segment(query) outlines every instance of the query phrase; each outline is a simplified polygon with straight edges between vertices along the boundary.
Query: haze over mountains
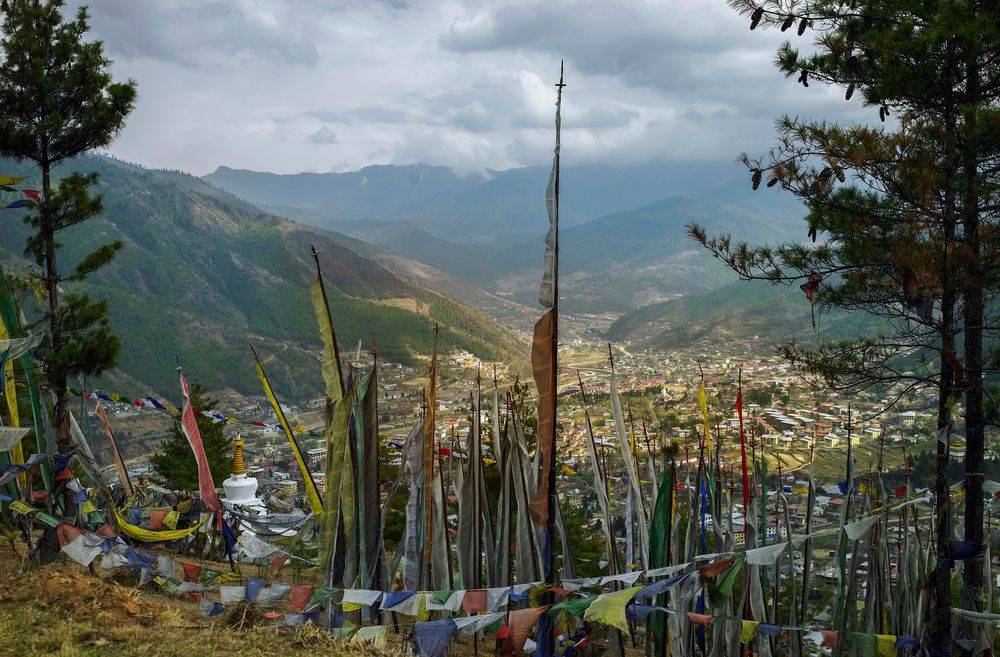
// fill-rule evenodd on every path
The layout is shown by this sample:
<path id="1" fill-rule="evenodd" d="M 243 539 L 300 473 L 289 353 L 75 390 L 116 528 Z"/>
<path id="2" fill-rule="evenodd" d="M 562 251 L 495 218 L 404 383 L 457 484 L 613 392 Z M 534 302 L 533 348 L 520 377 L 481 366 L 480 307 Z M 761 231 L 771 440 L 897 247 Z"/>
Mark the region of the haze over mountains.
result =
<path id="1" fill-rule="evenodd" d="M 102 217 L 66 233 L 66 261 L 73 262 L 98 243 L 119 239 L 126 245 L 114 263 L 87 282 L 87 290 L 110 301 L 112 326 L 123 340 L 117 378 L 126 385 L 174 394 L 176 361 L 209 387 L 257 392 L 248 345 L 257 346 L 277 387 L 289 398 L 303 399 L 318 392 L 320 384 L 316 360 L 319 341 L 307 290 L 314 274 L 308 246 L 319 249 L 342 346 L 369 343 L 372 326 L 384 357 L 406 362 L 430 353 L 433 323 L 442 324 L 442 349 L 464 348 L 484 358 L 523 363 L 528 349 L 508 328 L 528 329 L 534 318 L 546 220 L 543 201 L 548 169 L 541 167 L 463 175 L 446 168 L 421 165 L 368 167 L 354 173 L 277 175 L 220 168 L 204 180 L 179 172 L 146 169 L 101 157 L 87 157 L 69 166 L 100 173 L 105 210 Z M 770 330 L 775 334 L 801 332 L 809 327 L 809 309 L 785 289 L 756 288 L 749 297 L 728 271 L 686 235 L 685 226 L 692 222 L 751 241 L 787 241 L 801 232 L 800 210 L 772 190 L 752 193 L 744 171 L 728 164 L 655 164 L 619 168 L 601 165 L 569 166 L 564 171 L 561 246 L 562 307 L 567 311 L 620 314 L 609 337 L 669 346 L 704 335 Z M 0 237 L 0 262 L 22 271 L 28 267 L 21 254 L 27 230 L 10 210 Z"/>
<path id="2" fill-rule="evenodd" d="M 745 170 L 733 161 L 694 163 L 653 163 L 620 167 L 598 164 L 564 166 L 561 181 L 561 284 L 565 310 L 622 313 L 647 304 L 713 289 L 731 281 L 733 275 L 687 237 L 684 226 L 695 221 L 713 232 L 732 233 L 735 238 L 759 242 L 787 241 L 800 237 L 802 209 L 788 196 L 766 188 L 753 193 Z M 204 179 L 257 205 L 320 227 L 341 232 L 437 268 L 487 290 L 524 304 L 534 304 L 543 250 L 542 237 L 547 227 L 543 198 L 549 171 L 545 166 L 463 175 L 438 166 L 370 166 L 356 172 L 281 175 L 220 168 Z"/>
<path id="3" fill-rule="evenodd" d="M 57 175 L 72 169 L 100 172 L 104 211 L 101 216 L 63 233 L 64 263 L 74 263 L 97 244 L 121 239 L 125 246 L 111 265 L 87 280 L 86 291 L 110 301 L 110 322 L 122 342 L 118 376 L 126 394 L 147 387 L 176 398 L 176 364 L 181 362 L 189 376 L 211 388 L 231 387 L 245 393 L 259 393 L 249 348 L 252 343 L 261 354 L 277 390 L 287 398 L 306 399 L 322 390 L 318 364 L 320 340 L 308 291 L 315 272 L 309 246 L 318 248 L 341 343 L 349 349 L 360 339 L 368 349 L 372 332 L 376 333 L 379 352 L 387 359 L 406 362 L 430 353 L 435 322 L 441 324 L 441 350 L 466 349 L 482 357 L 514 363 L 525 358 L 514 334 L 481 314 L 411 277 L 401 275 L 405 262 L 396 271 L 348 247 L 349 240 L 268 213 L 184 173 L 144 169 L 97 156 L 67 164 Z M 0 238 L 0 262 L 19 272 L 28 269 L 22 254 L 28 229 L 20 222 L 20 211 L 5 211 Z M 17 166 L 7 162 L 4 171 L 17 171 Z"/>

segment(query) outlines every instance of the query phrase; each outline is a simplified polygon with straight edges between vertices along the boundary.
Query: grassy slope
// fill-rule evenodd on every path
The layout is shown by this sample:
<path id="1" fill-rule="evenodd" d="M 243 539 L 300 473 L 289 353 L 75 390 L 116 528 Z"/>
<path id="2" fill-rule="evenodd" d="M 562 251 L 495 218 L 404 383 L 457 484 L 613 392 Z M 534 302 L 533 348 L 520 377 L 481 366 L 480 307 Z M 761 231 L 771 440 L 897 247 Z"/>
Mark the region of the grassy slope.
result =
<path id="1" fill-rule="evenodd" d="M 514 336 L 482 315 L 429 288 L 406 280 L 370 258 L 358 255 L 327 234 L 266 214 L 196 178 L 179 173 L 141 169 L 90 157 L 75 167 L 100 171 L 105 205 L 103 216 L 65 233 L 63 262 L 73 263 L 97 244 L 118 238 L 126 245 L 115 262 L 88 282 L 88 291 L 110 300 L 112 325 L 122 339 L 120 370 L 161 392 L 175 391 L 174 368 L 178 358 L 192 377 L 212 386 L 229 386 L 244 392 L 257 392 L 248 346 L 252 342 L 264 356 L 277 389 L 288 397 L 306 397 L 320 390 L 318 359 L 319 340 L 308 289 L 314 275 L 309 245 L 319 250 L 340 340 L 345 349 L 375 334 L 380 352 L 388 359 L 410 362 L 431 350 L 434 322 L 440 323 L 442 349 L 464 348 L 486 359 L 516 360 L 522 349 Z M 19 256 L 27 231 L 10 212 L 0 233 L 0 262 L 21 270 L 27 265 Z M 387 305 L 385 299 L 415 299 L 414 310 Z"/>
<path id="2" fill-rule="evenodd" d="M 259 626 L 237 630 L 226 626 L 223 621 L 204 618 L 193 601 L 118 584 L 89 574 L 75 564 L 60 563 L 39 567 L 33 566 L 25 573 L 16 573 L 17 562 L 7 558 L 0 565 L 0 655 L 58 655 L 77 657 L 108 655 L 128 657 L 212 657 L 220 655 L 305 657 L 311 655 L 377 657 L 396 653 L 379 651 L 371 647 L 334 640 L 330 635 L 313 628 L 299 628 L 281 633 Z"/>
<path id="3" fill-rule="evenodd" d="M 639 339 L 658 347 L 684 347 L 703 337 L 724 338 L 728 336 L 745 337 L 756 335 L 775 337 L 814 336 L 809 305 L 797 286 L 773 286 L 765 282 L 734 281 L 718 289 L 648 306 L 623 315 L 609 328 L 609 337 L 614 340 Z M 848 315 L 841 314 L 816 317 L 821 336 L 831 339 L 856 333 L 873 322 L 859 313 Z"/>

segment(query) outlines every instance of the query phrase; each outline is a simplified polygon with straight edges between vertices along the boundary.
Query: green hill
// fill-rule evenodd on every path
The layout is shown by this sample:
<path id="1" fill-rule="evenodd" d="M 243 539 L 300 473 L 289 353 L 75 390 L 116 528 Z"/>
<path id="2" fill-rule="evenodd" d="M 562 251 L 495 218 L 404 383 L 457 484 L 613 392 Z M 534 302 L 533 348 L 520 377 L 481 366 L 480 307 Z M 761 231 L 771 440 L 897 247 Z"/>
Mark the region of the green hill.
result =
<path id="1" fill-rule="evenodd" d="M 560 235 L 560 267 L 563 304 L 566 309 L 628 312 L 635 308 L 679 295 L 695 294 L 723 286 L 733 275 L 687 235 L 687 224 L 702 224 L 712 233 L 727 233 L 752 243 L 787 241 L 801 229 L 801 222 L 759 214 L 723 201 L 701 198 L 675 197 L 642 207 L 608 216 L 567 228 Z M 535 295 L 544 246 L 538 240 L 501 251 L 498 259 L 512 267 L 521 267 L 520 274 L 501 281 L 516 300 L 526 301 Z"/>
<path id="2" fill-rule="evenodd" d="M 743 338 L 758 335 L 774 339 L 814 336 L 810 307 L 798 286 L 775 286 L 763 281 L 745 281 L 737 280 L 714 290 L 692 294 L 676 299 L 647 306 L 623 315 L 609 327 L 608 337 L 614 341 L 637 340 L 649 346 L 662 347 L 685 347 L 702 338 L 710 338 L 717 341 L 729 338 Z M 843 312 L 816 317 L 821 337 L 833 339 L 857 334 L 866 327 L 874 326 L 875 320 L 860 313 L 847 314 Z"/>
<path id="3" fill-rule="evenodd" d="M 440 344 L 444 350 L 465 349 L 487 359 L 517 360 L 523 349 L 513 334 L 473 310 L 432 289 L 405 278 L 368 257 L 361 256 L 329 234 L 266 213 L 198 179 L 182 173 L 140 168 L 96 156 L 73 163 L 72 168 L 99 171 L 105 208 L 102 216 L 64 233 L 64 262 L 73 263 L 97 244 L 117 239 L 126 244 L 114 263 L 85 284 L 91 293 L 110 300 L 112 326 L 123 341 L 119 365 L 121 373 L 172 397 L 176 391 L 175 367 L 178 359 L 189 375 L 211 387 L 231 387 L 242 392 L 258 392 L 249 350 L 251 342 L 266 359 L 269 374 L 284 397 L 303 399 L 321 390 L 318 360 L 320 345 L 308 291 L 314 269 L 308 246 L 315 245 L 320 255 L 339 337 L 346 349 L 375 333 L 380 354 L 391 360 L 411 362 L 431 350 L 434 323 L 442 325 Z M 15 210 L 0 216 L 0 263 L 22 272 L 28 265 L 21 255 L 27 230 Z"/>

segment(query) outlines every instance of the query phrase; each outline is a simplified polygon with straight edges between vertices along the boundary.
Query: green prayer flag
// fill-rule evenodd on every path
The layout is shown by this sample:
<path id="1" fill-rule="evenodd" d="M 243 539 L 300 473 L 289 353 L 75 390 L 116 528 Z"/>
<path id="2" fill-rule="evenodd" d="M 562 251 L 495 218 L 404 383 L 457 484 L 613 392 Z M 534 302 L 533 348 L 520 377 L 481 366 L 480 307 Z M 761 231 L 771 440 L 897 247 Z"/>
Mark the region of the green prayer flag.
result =
<path id="1" fill-rule="evenodd" d="M 651 522 L 650 541 L 650 567 L 655 568 L 669 566 L 669 543 L 671 538 L 673 514 L 673 466 L 665 469 L 661 474 Z M 665 654 L 667 639 L 665 616 L 661 613 L 653 613 L 648 620 L 650 630 L 656 642 L 658 654 Z M 660 595 L 655 601 L 655 605 L 666 606 L 666 595 Z"/>
<path id="2" fill-rule="evenodd" d="M 35 514 L 35 519 L 51 527 L 56 527 L 59 525 L 60 521 L 52 516 L 40 511 Z"/>
<path id="3" fill-rule="evenodd" d="M 327 587 L 316 587 L 313 592 L 307 606 L 312 607 L 322 604 L 333 597 L 334 595 L 343 591 L 341 588 Z"/>
<path id="4" fill-rule="evenodd" d="M 454 592 L 453 590 L 441 590 L 439 591 L 435 591 L 431 597 L 431 602 L 437 605 L 441 605 L 445 604 Z"/>
<path id="5" fill-rule="evenodd" d="M 862 657 L 875 657 L 877 645 L 876 635 L 859 632 L 848 632 L 847 636 L 849 644 L 856 648 L 858 653 Z"/>
<path id="6" fill-rule="evenodd" d="M 746 560 L 746 554 L 740 554 L 736 558 L 723 578 L 717 582 L 709 583 L 707 587 L 710 601 L 713 607 L 720 607 L 725 605 L 732 596 L 735 582 Z"/>
<path id="7" fill-rule="evenodd" d="M 566 599 L 554 605 L 550 609 L 550 613 L 559 612 L 559 611 L 568 613 L 576 618 L 582 616 L 598 596 L 589 596 L 591 597 Z"/>

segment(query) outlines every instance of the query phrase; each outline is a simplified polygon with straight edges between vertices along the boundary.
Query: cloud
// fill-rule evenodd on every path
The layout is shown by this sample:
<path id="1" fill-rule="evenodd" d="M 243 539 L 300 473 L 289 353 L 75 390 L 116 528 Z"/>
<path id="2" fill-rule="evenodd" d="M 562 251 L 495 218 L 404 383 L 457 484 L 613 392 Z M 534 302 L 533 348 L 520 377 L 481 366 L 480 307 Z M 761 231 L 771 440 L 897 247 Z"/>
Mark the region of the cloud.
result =
<path id="1" fill-rule="evenodd" d="M 153 2 L 137 2 L 133 0 L 101 0 L 89 6 L 97 32 L 105 39 L 108 51 L 114 57 L 147 58 L 199 68 L 209 68 L 220 65 L 268 60 L 288 65 L 315 65 L 318 61 L 318 52 L 309 20 L 296 11 L 296 3 L 285 0 L 202 0 L 193 3 L 180 0 L 157 0 Z"/>
<path id="2" fill-rule="evenodd" d="M 773 69 L 774 48 L 787 36 L 771 31 L 748 32 L 747 20 L 718 0 L 219 0 L 136 2 L 132 0 L 103 0 L 92 3 L 94 35 L 105 41 L 118 78 L 132 77 L 139 83 L 138 107 L 111 151 L 132 161 L 204 173 L 222 165 L 283 172 L 355 168 L 370 164 L 423 162 L 448 165 L 466 171 L 543 164 L 551 157 L 555 90 L 560 60 L 565 60 L 567 80 L 563 109 L 564 151 L 567 161 L 635 162 L 676 158 L 732 160 L 741 151 L 760 152 L 774 142 L 774 120 L 783 113 L 838 120 L 862 117 L 857 99 L 851 104 L 817 84 L 805 90 Z M 335 165 L 317 144 L 337 143 Z M 789 37 L 808 47 L 808 38 Z"/>
<path id="3" fill-rule="evenodd" d="M 324 125 L 308 137 L 310 141 L 317 144 L 333 144 L 339 142 L 336 133 L 328 126 Z"/>

